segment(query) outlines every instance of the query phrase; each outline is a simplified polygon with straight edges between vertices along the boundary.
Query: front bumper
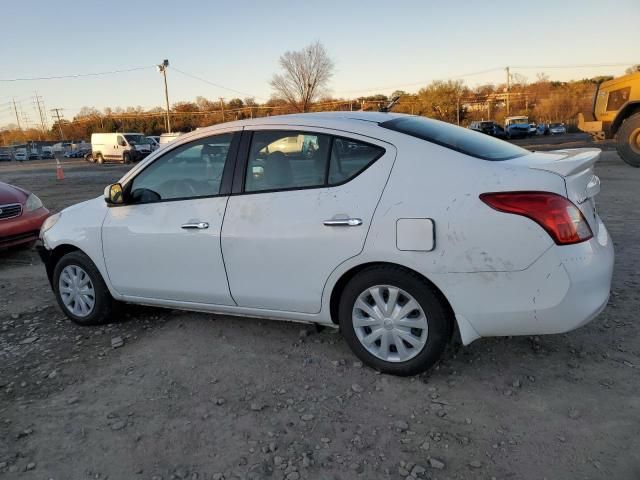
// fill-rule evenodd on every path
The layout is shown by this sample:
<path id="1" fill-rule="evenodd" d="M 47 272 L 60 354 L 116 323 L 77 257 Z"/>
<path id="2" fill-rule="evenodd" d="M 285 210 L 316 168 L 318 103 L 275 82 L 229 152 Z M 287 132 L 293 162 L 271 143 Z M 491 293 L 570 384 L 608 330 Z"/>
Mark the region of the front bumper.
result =
<path id="1" fill-rule="evenodd" d="M 0 248 L 4 248 L 32 242 L 38 239 L 40 228 L 45 219 L 51 214 L 46 208 L 42 207 L 31 212 L 23 212 L 20 216 L 12 218 L 0 220 Z"/>
<path id="2" fill-rule="evenodd" d="M 52 250 L 47 249 L 44 245 L 41 239 L 38 239 L 35 246 L 41 260 L 45 266 L 48 279 L 51 287 L 53 288 L 52 281 L 54 264 L 52 261 L 53 257 Z"/>
<path id="3" fill-rule="evenodd" d="M 606 306 L 609 298 L 614 262 L 613 243 L 604 225 L 598 217 L 599 227 L 597 237 L 578 244 L 565 246 L 552 246 L 525 270 L 510 272 L 482 272 L 470 274 L 458 274 L 466 277 L 448 278 L 443 290 L 453 307 L 458 318 L 472 327 L 472 333 L 464 340 L 466 344 L 479 337 L 494 336 L 555 334 L 569 331 L 581 327 L 595 318 Z"/>

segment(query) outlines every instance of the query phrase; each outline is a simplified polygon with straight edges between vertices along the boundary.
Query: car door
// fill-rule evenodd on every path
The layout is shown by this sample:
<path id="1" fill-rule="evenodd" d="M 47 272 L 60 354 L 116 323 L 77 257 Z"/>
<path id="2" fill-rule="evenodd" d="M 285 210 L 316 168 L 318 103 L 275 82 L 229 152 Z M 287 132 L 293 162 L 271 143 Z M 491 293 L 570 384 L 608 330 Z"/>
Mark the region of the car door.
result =
<path id="1" fill-rule="evenodd" d="M 169 149 L 138 173 L 124 186 L 125 204 L 109 208 L 102 228 L 103 250 L 110 281 L 117 291 L 126 296 L 175 301 L 227 305 L 235 304 L 230 295 L 220 248 L 220 233 L 231 184 L 239 133 L 226 132 L 182 143 Z"/>
<path id="2" fill-rule="evenodd" d="M 320 311 L 323 288 L 329 275 L 339 264 L 361 252 L 370 223 L 395 159 L 396 151 L 392 145 L 360 136 L 339 136 L 322 129 L 300 130 L 292 127 L 276 130 L 254 126 L 253 131 L 244 132 L 239 162 L 234 179 L 234 193 L 229 200 L 222 231 L 222 248 L 232 295 L 238 306 L 292 312 L 315 313 Z"/>

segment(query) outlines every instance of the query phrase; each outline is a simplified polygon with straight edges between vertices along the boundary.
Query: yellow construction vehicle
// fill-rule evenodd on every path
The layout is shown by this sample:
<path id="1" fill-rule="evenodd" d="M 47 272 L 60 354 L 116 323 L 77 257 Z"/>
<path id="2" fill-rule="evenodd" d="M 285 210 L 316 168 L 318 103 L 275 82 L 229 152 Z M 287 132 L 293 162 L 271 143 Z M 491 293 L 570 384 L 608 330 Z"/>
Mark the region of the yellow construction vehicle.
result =
<path id="1" fill-rule="evenodd" d="M 640 66 L 635 66 L 632 73 L 601 83 L 597 88 L 594 99 L 592 112 L 578 114 L 578 128 L 583 131 L 589 133 L 595 141 L 615 138 L 618 152 L 624 161 L 633 167 L 640 167 Z"/>

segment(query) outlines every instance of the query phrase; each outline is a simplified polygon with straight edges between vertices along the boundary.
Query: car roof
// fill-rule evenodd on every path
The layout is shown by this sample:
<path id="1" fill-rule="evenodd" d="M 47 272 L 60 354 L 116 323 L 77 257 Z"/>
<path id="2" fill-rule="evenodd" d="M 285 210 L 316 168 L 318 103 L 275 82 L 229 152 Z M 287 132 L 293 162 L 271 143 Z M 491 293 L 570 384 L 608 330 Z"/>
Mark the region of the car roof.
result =
<path id="1" fill-rule="evenodd" d="M 222 128 L 236 127 L 240 128 L 253 126 L 284 125 L 334 128 L 338 130 L 343 130 L 356 132 L 359 130 L 366 130 L 373 125 L 377 125 L 383 122 L 397 118 L 411 116 L 406 114 L 379 112 L 357 111 L 334 111 L 332 112 L 316 112 L 269 116 L 224 123 L 198 129 L 199 133 L 208 132 L 214 132 Z"/>

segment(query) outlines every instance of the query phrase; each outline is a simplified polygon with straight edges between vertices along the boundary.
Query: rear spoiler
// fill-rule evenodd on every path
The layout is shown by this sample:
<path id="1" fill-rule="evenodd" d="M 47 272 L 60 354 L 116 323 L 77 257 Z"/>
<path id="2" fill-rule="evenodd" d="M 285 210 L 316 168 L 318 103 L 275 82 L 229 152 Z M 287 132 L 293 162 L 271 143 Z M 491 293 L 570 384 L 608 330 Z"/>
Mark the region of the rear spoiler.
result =
<path id="1" fill-rule="evenodd" d="M 601 150 L 596 148 L 580 148 L 576 149 L 559 150 L 548 152 L 557 155 L 563 155 L 556 159 L 529 165 L 530 169 L 543 170 L 558 174 L 565 177 L 578 173 L 592 167 L 600 159 Z"/>

